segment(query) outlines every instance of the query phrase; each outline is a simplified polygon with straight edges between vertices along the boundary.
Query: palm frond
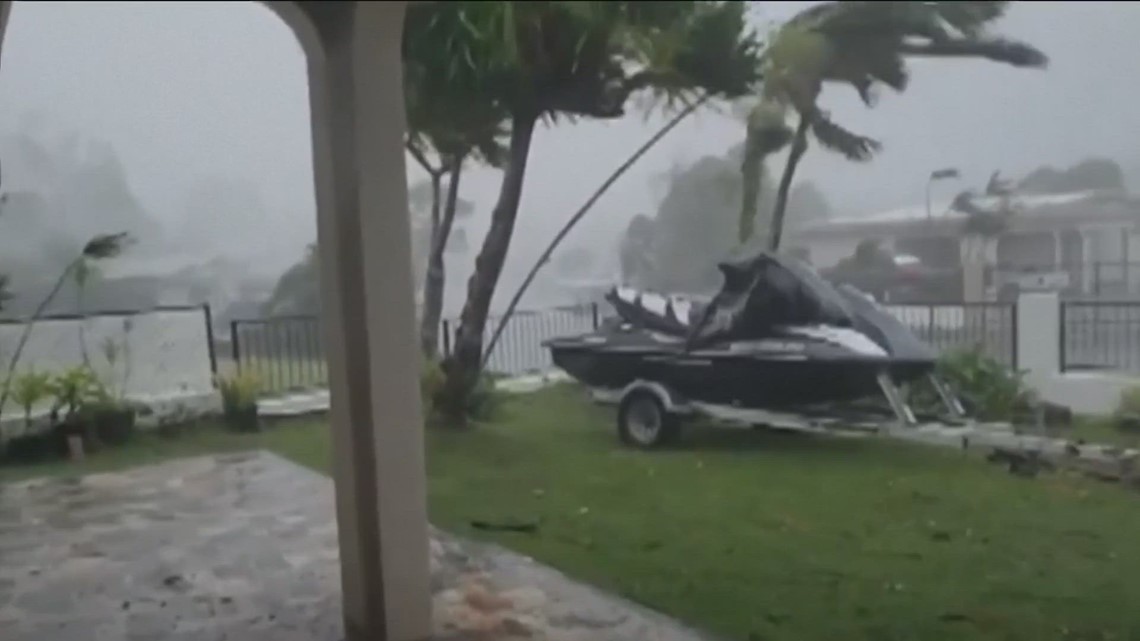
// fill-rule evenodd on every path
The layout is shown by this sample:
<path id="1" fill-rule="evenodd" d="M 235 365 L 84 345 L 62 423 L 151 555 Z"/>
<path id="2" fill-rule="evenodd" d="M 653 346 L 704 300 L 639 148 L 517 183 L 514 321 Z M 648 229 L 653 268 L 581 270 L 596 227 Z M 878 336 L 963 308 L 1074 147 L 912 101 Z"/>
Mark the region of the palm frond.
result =
<path id="1" fill-rule="evenodd" d="M 881 148 L 881 143 L 874 139 L 856 134 L 831 121 L 827 114 L 821 112 L 811 118 L 811 131 L 817 141 L 826 148 L 844 155 L 848 160 L 862 162 L 870 160 Z"/>
<path id="2" fill-rule="evenodd" d="M 1048 58 L 1044 53 L 1028 44 L 1004 38 L 987 38 L 983 39 L 964 39 L 924 43 L 902 43 L 898 49 L 903 55 L 938 57 L 966 57 L 987 59 L 996 62 L 1006 63 L 1016 67 L 1043 68 L 1048 65 Z"/>
<path id="3" fill-rule="evenodd" d="M 1000 175 L 1000 171 L 994 171 L 987 183 L 984 193 L 988 196 L 1006 196 L 1012 193 L 1013 190 L 1010 181 L 1002 179 Z"/>
<path id="4" fill-rule="evenodd" d="M 99 260 L 113 258 L 117 256 L 132 243 L 133 239 L 127 231 L 118 233 L 98 235 L 89 240 L 82 250 L 82 257 L 86 259 Z"/>
<path id="5" fill-rule="evenodd" d="M 932 6 L 932 10 L 943 20 L 955 29 L 964 37 L 971 38 L 980 36 L 985 28 L 1004 16 L 1011 3 L 1006 1 L 943 1 L 939 2 L 924 3 Z"/>
<path id="6" fill-rule="evenodd" d="M 960 212 L 967 215 L 975 215 L 984 213 L 984 210 L 980 209 L 975 203 L 976 194 L 969 190 L 964 190 L 955 195 L 950 205 L 951 210 Z"/>

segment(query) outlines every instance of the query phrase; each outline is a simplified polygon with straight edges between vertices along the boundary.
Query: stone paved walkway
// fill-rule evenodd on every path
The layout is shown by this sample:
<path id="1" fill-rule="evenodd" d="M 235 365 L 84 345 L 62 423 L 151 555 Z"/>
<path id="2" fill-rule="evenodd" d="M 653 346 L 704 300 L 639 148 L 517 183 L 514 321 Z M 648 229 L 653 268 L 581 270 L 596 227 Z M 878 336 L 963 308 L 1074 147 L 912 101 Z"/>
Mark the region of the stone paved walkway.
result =
<path id="1" fill-rule="evenodd" d="M 334 641 L 342 638 L 339 599 L 339 571 L 331 480 L 265 453 L 187 459 L 120 473 L 91 475 L 77 480 L 40 480 L 0 486 L 0 641 Z M 560 641 L 699 641 L 705 637 L 655 613 L 574 582 L 530 560 L 498 548 L 476 544 L 433 531 L 431 545 L 436 639 L 446 641 L 521 639 Z"/>

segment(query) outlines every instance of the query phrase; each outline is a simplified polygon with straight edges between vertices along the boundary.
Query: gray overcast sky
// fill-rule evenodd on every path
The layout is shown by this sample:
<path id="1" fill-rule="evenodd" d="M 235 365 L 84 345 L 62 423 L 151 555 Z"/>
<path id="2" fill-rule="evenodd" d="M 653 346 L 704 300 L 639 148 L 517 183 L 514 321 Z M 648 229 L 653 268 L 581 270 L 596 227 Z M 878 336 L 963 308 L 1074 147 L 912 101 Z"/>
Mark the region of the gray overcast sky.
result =
<path id="1" fill-rule="evenodd" d="M 284 249 L 312 236 L 314 227 L 306 84 L 302 53 L 288 29 L 258 3 L 163 2 L 20 2 L 15 5 L 0 68 L 0 131 L 24 126 L 26 113 L 42 113 L 55 127 L 106 140 L 120 153 L 133 186 L 149 210 L 161 219 L 181 214 L 181 198 L 191 182 L 203 176 L 229 175 L 252 185 L 275 217 L 274 234 L 283 238 L 282 264 L 293 260 Z M 871 163 L 856 166 L 815 150 L 808 153 L 802 176 L 819 181 L 837 212 L 856 212 L 920 201 L 926 175 L 933 167 L 958 166 L 971 183 L 981 183 L 993 168 L 1017 175 L 1043 163 L 1070 164 L 1091 153 L 1115 157 L 1128 169 L 1140 169 L 1138 101 L 1140 3 L 1039 2 L 1018 4 L 999 31 L 1036 44 L 1053 59 L 1048 71 L 1017 70 L 981 62 L 915 62 L 912 86 L 904 96 L 884 94 L 876 109 L 866 110 L 849 90 L 830 88 L 823 102 L 837 120 L 884 141 L 884 153 Z M 547 237 L 660 122 L 633 116 L 619 122 L 561 125 L 536 136 L 519 225 L 520 234 Z M 723 152 L 742 138 L 741 126 L 729 117 L 706 113 L 689 121 L 673 133 L 614 188 L 573 240 L 586 244 L 595 239 L 610 243 L 633 213 L 654 211 L 655 192 L 649 179 L 676 163 Z M 496 172 L 476 169 L 464 179 L 465 196 L 479 205 L 471 239 L 478 241 L 498 184 Z M 812 2 L 758 3 L 756 20 L 781 20 Z M 519 269 L 538 252 L 537 242 L 517 243 L 507 270 Z M 218 230 L 222 235 L 249 230 Z"/>

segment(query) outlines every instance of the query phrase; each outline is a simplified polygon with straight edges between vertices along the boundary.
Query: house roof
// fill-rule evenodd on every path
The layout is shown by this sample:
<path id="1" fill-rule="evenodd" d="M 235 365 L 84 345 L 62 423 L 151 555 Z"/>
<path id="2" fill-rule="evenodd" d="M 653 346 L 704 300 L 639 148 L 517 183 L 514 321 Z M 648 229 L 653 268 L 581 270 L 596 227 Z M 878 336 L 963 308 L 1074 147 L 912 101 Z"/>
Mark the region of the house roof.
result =
<path id="1" fill-rule="evenodd" d="M 1118 191 L 1088 190 L 1076 192 L 1055 194 L 1014 194 L 1010 199 L 1012 207 L 1016 212 L 1016 219 L 1022 223 L 1075 222 L 1079 220 L 1089 222 L 1114 222 L 1124 220 L 1140 220 L 1140 200 L 1124 192 Z M 943 229 L 966 219 L 965 213 L 950 209 L 951 201 L 944 199 L 931 202 L 929 219 L 925 204 L 908 206 L 865 215 L 836 217 L 806 225 L 799 232 L 807 236 L 854 232 L 885 231 L 902 231 L 932 225 Z M 996 196 L 981 196 L 974 201 L 982 209 L 995 208 L 999 203 Z"/>

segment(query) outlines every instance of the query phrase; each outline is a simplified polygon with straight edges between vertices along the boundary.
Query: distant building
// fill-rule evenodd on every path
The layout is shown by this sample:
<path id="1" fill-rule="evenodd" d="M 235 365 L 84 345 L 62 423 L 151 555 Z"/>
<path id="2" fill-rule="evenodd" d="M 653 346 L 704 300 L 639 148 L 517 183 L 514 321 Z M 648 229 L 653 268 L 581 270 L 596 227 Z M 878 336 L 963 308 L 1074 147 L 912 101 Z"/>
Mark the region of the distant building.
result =
<path id="1" fill-rule="evenodd" d="M 1140 199 L 1119 190 L 1037 195 L 1013 195 L 1009 202 L 1016 213 L 1011 216 L 1007 230 L 995 239 L 988 240 L 981 257 L 990 274 L 989 289 L 1001 288 L 1001 275 L 1026 279 L 1045 273 L 1060 274 L 1065 282 L 1059 288 L 1087 294 L 1140 294 Z M 788 243 L 806 249 L 812 263 L 818 267 L 830 267 L 851 254 L 862 240 L 876 240 L 897 252 L 915 255 L 926 264 L 939 267 L 962 267 L 970 241 L 962 232 L 966 215 L 950 209 L 948 201 L 931 205 L 929 215 L 924 205 L 901 208 L 868 215 L 832 218 L 797 230 Z M 975 203 L 986 210 L 998 205 L 996 197 L 980 197 Z"/>
<path id="2" fill-rule="evenodd" d="M 224 259 L 202 260 L 187 256 L 172 255 L 159 258 L 136 258 L 128 254 L 108 261 L 99 267 L 103 280 L 127 282 L 148 281 L 154 292 L 155 304 L 164 306 L 209 304 L 215 310 L 223 310 L 236 303 L 261 303 L 267 300 L 274 284 L 274 279 L 256 278 L 240 263 Z"/>

